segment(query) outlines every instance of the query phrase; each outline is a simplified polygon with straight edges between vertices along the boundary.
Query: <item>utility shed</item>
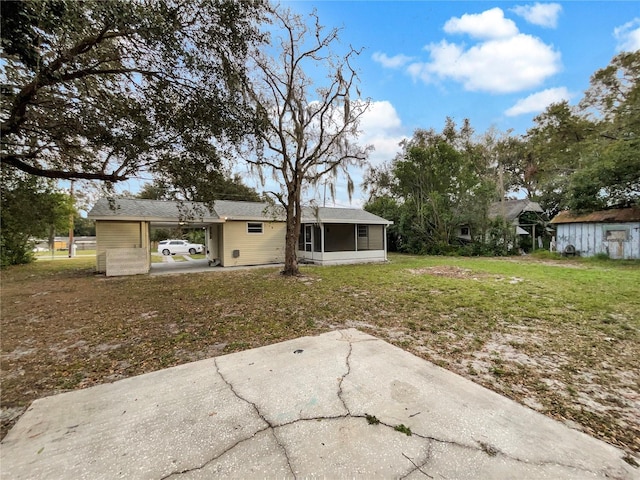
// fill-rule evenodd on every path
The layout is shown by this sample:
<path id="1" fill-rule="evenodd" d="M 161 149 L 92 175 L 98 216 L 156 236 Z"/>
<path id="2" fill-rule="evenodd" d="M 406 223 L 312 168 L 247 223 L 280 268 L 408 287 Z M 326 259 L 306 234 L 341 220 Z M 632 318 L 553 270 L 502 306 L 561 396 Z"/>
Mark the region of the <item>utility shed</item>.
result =
<path id="1" fill-rule="evenodd" d="M 640 259 L 640 207 L 634 207 L 610 209 L 583 214 L 573 214 L 568 211 L 561 212 L 550 222 L 557 228 L 557 251 L 563 253 L 574 253 L 588 257 L 598 254 L 605 254 L 614 259 Z"/>

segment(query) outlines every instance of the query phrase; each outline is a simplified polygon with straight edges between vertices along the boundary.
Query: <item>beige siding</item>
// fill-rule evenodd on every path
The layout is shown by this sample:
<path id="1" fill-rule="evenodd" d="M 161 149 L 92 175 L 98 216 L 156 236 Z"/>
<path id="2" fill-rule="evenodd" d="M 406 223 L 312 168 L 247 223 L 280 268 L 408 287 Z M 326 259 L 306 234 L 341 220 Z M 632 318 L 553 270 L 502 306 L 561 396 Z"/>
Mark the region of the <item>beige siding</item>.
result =
<path id="1" fill-rule="evenodd" d="M 98 272 L 106 272 L 106 253 L 107 249 L 118 248 L 144 248 L 148 250 L 149 246 L 149 227 L 148 222 L 132 222 L 110 221 L 96 221 L 96 238 L 97 244 L 96 248 L 97 268 Z"/>
<path id="2" fill-rule="evenodd" d="M 223 226 L 222 244 L 223 254 L 223 266 L 257 265 L 284 262 L 285 238 L 285 222 L 263 222 L 263 234 L 247 234 L 247 221 L 228 221 Z M 233 250 L 238 250 L 239 254 L 238 258 L 233 257 Z"/>

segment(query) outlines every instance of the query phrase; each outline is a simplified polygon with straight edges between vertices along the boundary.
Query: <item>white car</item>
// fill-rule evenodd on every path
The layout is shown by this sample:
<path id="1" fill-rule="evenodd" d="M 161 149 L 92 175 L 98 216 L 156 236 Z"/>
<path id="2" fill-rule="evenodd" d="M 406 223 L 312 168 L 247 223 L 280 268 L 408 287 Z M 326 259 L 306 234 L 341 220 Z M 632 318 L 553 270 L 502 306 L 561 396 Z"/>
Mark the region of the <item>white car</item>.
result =
<path id="1" fill-rule="evenodd" d="M 191 243 L 186 240 L 170 239 L 172 240 L 164 240 L 159 242 L 158 247 L 158 253 L 163 255 L 188 254 L 202 253 L 204 250 L 204 245 Z"/>

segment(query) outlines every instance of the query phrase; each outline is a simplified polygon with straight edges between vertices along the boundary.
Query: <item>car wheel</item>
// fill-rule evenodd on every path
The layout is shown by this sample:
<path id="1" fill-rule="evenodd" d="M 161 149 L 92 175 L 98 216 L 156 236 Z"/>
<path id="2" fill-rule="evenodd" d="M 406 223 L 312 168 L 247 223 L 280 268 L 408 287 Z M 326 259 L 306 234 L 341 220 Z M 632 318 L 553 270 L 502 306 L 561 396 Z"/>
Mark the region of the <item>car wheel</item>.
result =
<path id="1" fill-rule="evenodd" d="M 189 254 L 194 255 L 196 252 L 195 248 L 190 248 L 189 250 Z"/>
<path id="2" fill-rule="evenodd" d="M 166 256 L 170 255 L 171 254 L 170 250 L 166 249 L 164 249 L 163 251 L 162 249 L 162 254 Z"/>

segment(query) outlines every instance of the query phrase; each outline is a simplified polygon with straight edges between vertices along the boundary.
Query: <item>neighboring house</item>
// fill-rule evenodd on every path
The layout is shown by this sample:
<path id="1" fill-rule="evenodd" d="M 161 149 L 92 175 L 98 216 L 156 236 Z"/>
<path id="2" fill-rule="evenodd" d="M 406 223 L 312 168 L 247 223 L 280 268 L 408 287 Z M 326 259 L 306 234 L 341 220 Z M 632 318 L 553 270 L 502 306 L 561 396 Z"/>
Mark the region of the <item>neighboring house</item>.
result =
<path id="1" fill-rule="evenodd" d="M 556 247 L 558 252 L 568 254 L 576 254 L 589 257 L 598 254 L 605 254 L 614 259 L 640 259 L 640 207 L 634 207 L 610 209 L 587 214 L 577 215 L 567 211 L 560 212 L 551 222 L 557 229 Z"/>
<path id="2" fill-rule="evenodd" d="M 88 215 L 96 221 L 97 253 L 97 271 L 113 275 L 144 273 L 150 270 L 150 229 L 164 227 L 201 228 L 205 230 L 207 257 L 210 262 L 224 267 L 284 263 L 285 243 L 285 222 L 281 209 L 260 202 L 216 201 L 210 210 L 205 203 L 128 199 L 100 199 Z M 386 240 L 386 227 L 393 223 L 362 210 L 318 207 L 304 209 L 298 255 L 299 261 L 321 264 L 385 261 L 387 257 Z"/>
<path id="3" fill-rule="evenodd" d="M 518 235 L 529 236 L 532 232 L 534 236 L 541 235 L 542 231 L 538 232 L 530 228 L 531 233 L 523 227 L 532 227 L 532 223 L 520 218 L 527 212 L 534 212 L 542 215 L 544 211 L 539 204 L 528 199 L 517 199 L 515 200 L 505 200 L 501 202 L 495 202 L 490 205 L 488 213 L 488 218 L 493 221 L 499 218 L 503 218 L 514 227 L 514 232 Z M 458 238 L 468 241 L 472 240 L 470 225 L 460 225 L 457 234 Z"/>

